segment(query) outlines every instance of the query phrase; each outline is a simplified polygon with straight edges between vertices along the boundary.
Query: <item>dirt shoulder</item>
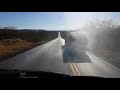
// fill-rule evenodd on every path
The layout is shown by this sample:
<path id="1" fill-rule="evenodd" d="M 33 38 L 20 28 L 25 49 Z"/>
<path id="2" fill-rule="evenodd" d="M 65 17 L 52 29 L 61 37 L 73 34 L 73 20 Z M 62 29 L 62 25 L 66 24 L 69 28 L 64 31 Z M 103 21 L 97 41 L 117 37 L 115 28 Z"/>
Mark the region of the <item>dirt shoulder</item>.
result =
<path id="1" fill-rule="evenodd" d="M 35 43 L 30 42 L 16 38 L 12 39 L 8 39 L 1 41 L 0 42 L 0 62 L 14 56 L 19 54 L 23 52 L 36 46 L 38 45 Z"/>

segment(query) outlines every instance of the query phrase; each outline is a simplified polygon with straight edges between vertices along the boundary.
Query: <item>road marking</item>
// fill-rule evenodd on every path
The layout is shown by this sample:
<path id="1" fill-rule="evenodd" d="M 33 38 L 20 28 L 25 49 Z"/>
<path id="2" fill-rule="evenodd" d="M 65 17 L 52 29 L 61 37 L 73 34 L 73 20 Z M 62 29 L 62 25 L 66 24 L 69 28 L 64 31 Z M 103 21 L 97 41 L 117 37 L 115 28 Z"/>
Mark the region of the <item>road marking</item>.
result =
<path id="1" fill-rule="evenodd" d="M 76 63 L 69 63 L 72 71 L 73 73 L 73 75 L 78 76 L 80 76 L 80 73 L 78 69 L 75 64 Z"/>
<path id="2" fill-rule="evenodd" d="M 77 76 L 77 75 L 72 64 L 73 63 L 69 63 L 72 71 L 73 73 L 73 75 Z"/>
<path id="3" fill-rule="evenodd" d="M 80 73 L 76 65 L 75 64 L 74 62 L 73 65 L 78 76 L 80 76 Z"/>
<path id="4" fill-rule="evenodd" d="M 103 62 L 111 66 L 120 71 L 120 69 L 107 62 L 97 57 L 91 53 L 87 52 L 87 53 L 92 55 L 93 56 L 97 58 Z"/>

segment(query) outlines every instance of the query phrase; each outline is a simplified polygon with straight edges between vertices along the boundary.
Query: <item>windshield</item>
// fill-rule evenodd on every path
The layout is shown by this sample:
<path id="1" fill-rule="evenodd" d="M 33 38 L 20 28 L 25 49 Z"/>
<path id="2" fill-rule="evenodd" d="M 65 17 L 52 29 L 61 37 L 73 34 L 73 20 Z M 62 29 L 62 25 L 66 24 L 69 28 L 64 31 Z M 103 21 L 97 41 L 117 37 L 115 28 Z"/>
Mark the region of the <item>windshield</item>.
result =
<path id="1" fill-rule="evenodd" d="M 73 76 L 96 76 L 108 78 L 120 78 L 120 40 L 119 42 L 120 34 L 120 12 L 0 12 L 0 65 L 0 69 L 10 69 L 23 70 L 44 71 L 65 74 L 69 74 Z"/>

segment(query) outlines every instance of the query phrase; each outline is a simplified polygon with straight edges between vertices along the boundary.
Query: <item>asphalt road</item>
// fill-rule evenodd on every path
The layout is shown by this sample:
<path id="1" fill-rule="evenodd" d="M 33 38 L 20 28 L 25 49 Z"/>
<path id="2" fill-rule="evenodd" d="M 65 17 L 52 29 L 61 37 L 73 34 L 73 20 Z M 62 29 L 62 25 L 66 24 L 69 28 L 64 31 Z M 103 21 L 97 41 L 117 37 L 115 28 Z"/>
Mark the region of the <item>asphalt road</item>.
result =
<path id="1" fill-rule="evenodd" d="M 63 44 L 64 46 L 64 42 L 61 41 L 61 38 L 57 38 L 49 42 L 34 48 L 23 53 L 11 58 L 0 63 L 0 69 L 11 69 L 26 70 L 30 70 L 43 71 L 47 71 L 61 73 L 66 73 L 74 75 L 73 74 L 69 64 L 67 63 L 63 63 L 62 55 L 62 51 L 61 48 Z"/>
<path id="2" fill-rule="evenodd" d="M 61 49 L 64 44 L 64 43 L 63 39 L 59 38 L 57 38 L 49 42 L 34 48 L 16 56 L 2 62 L 0 62 L 0 69 L 10 69 L 27 70 L 45 71 L 47 71 L 61 73 L 69 74 L 73 75 L 84 76 L 98 76 L 108 78 L 120 78 L 120 70 L 115 67 L 112 65 L 100 59 L 92 54 L 88 52 L 85 52 L 86 56 L 88 55 L 91 61 L 91 63 L 65 63 L 63 62 L 63 58 L 62 49 Z"/>

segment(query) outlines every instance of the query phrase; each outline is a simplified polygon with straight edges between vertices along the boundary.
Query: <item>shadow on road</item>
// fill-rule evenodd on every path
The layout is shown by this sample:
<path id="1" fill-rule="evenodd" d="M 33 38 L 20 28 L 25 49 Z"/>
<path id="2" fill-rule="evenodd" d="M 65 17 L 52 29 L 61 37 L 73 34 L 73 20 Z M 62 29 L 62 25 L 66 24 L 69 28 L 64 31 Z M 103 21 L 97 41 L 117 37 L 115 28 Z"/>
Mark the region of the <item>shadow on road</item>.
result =
<path id="1" fill-rule="evenodd" d="M 62 47 L 62 51 L 63 61 L 65 63 L 92 63 L 88 55 L 85 55 L 87 54 L 83 51 L 78 53 L 78 52 L 73 49 L 68 47 L 69 48 L 65 47 Z"/>

